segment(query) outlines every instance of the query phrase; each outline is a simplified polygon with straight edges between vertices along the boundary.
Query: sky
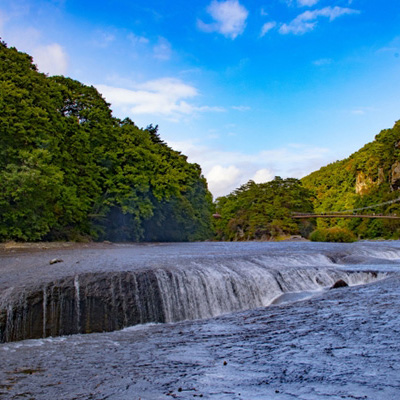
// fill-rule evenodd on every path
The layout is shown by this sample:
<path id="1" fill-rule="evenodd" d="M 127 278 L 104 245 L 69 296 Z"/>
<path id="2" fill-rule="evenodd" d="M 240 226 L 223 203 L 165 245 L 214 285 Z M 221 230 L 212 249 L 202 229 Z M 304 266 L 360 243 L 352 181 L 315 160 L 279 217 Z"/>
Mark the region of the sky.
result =
<path id="1" fill-rule="evenodd" d="M 52 75 L 64 75 L 96 87 L 111 105 L 114 116 L 121 118 L 129 117 L 140 127 L 158 124 L 160 137 L 173 148 L 187 155 L 189 161 L 199 163 L 214 197 L 225 195 L 251 179 L 258 183 L 270 180 L 275 176 L 300 178 L 328 163 L 345 158 L 369 142 L 383 129 L 390 128 L 400 117 L 400 1 L 396 0 L 197 0 L 190 1 L 130 0 L 0 0 L 0 36 L 7 44 L 32 55 L 40 71 Z"/>

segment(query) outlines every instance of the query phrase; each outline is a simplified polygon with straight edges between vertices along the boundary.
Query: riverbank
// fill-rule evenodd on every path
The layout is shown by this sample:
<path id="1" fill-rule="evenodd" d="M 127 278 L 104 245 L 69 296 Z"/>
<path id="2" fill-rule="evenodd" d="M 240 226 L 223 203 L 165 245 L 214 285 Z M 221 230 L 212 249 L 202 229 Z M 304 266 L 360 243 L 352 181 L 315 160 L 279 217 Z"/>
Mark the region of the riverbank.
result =
<path id="1" fill-rule="evenodd" d="M 149 245 L 170 243 L 172 242 L 112 242 L 108 241 L 96 242 L 91 241 L 85 242 L 60 241 L 50 242 L 23 242 L 8 241 L 6 242 L 0 243 L 0 252 L 30 251 L 37 251 L 53 249 L 69 249 L 92 248 L 106 248 L 113 245 L 130 245 L 128 244 L 137 245 Z M 298 235 L 289 235 L 285 236 L 280 236 L 274 239 L 263 241 L 253 241 L 256 242 L 279 242 L 283 241 L 288 242 L 308 242 L 309 240 Z M 219 242 L 224 243 L 220 241 L 207 241 L 199 243 Z"/>

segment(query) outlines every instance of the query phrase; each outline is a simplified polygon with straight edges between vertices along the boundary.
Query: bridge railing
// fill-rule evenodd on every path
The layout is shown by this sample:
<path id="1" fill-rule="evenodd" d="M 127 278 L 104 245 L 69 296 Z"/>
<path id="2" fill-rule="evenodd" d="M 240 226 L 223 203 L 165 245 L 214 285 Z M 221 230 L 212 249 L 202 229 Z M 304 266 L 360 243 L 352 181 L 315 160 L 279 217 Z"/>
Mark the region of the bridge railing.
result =
<path id="1" fill-rule="evenodd" d="M 390 215 L 378 214 L 362 214 L 348 213 L 332 212 L 330 213 L 292 213 L 291 217 L 295 219 L 319 218 L 359 218 L 382 219 L 400 219 L 400 216 L 397 216 L 397 214 Z"/>

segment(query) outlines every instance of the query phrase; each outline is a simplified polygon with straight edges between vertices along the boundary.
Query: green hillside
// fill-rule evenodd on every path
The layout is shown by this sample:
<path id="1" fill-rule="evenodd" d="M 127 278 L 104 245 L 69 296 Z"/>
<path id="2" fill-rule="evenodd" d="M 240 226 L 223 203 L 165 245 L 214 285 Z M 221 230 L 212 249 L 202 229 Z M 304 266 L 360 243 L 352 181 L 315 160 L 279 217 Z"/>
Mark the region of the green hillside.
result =
<path id="1" fill-rule="evenodd" d="M 391 129 L 385 129 L 378 134 L 373 142 L 369 143 L 346 159 L 328 165 L 302 179 L 303 185 L 314 193 L 314 206 L 315 212 L 320 213 L 358 209 L 400 198 L 400 120 Z M 326 227 L 336 225 L 349 228 L 360 238 L 375 238 L 379 237 L 396 238 L 400 237 L 400 224 L 397 220 L 365 219 L 317 219 L 318 227 Z M 393 203 L 382 206 L 367 209 L 366 213 L 387 214 L 395 214 L 400 215 L 400 203 Z"/>
<path id="2" fill-rule="evenodd" d="M 293 220 L 291 216 L 293 212 L 303 212 L 328 213 L 334 211 L 343 211 L 367 208 L 364 213 L 389 215 L 397 213 L 400 217 L 400 201 L 373 208 L 367 207 L 400 199 L 400 121 L 391 129 L 384 130 L 371 142 L 345 160 L 335 162 L 309 175 L 301 180 L 276 178 L 270 182 L 259 184 L 250 181 L 227 196 L 217 198 L 216 207 L 220 217 L 215 223 L 218 238 L 225 240 L 265 240 L 299 234 L 307 237 L 314 228 L 335 228 L 328 230 L 320 229 L 312 238 L 316 240 L 351 241 L 355 238 L 400 238 L 400 222 L 396 220 L 370 219 L 365 218 Z M 316 239 L 332 235 L 332 239 Z"/>
<path id="3" fill-rule="evenodd" d="M 87 238 L 117 240 L 170 240 L 179 241 L 205 239 L 212 235 L 211 218 L 212 198 L 198 164 L 189 164 L 185 156 L 167 146 L 158 135 L 157 127 L 139 128 L 128 118 L 121 120 L 113 117 L 109 106 L 96 89 L 62 76 L 49 77 L 38 72 L 30 56 L 0 43 L 0 240 L 51 240 L 66 239 L 73 240 Z"/>
<path id="4" fill-rule="evenodd" d="M 311 200 L 311 193 L 308 189 L 304 188 L 299 180 L 293 178 L 283 179 L 276 176 L 273 181 L 259 184 L 250 181 L 227 196 L 218 198 L 216 202 L 216 208 L 221 217 L 215 222 L 218 238 L 225 240 L 266 240 L 293 235 L 302 234 L 306 237 L 314 227 L 307 221 L 296 221 L 291 218 L 291 212 L 312 212 L 313 208 Z"/>

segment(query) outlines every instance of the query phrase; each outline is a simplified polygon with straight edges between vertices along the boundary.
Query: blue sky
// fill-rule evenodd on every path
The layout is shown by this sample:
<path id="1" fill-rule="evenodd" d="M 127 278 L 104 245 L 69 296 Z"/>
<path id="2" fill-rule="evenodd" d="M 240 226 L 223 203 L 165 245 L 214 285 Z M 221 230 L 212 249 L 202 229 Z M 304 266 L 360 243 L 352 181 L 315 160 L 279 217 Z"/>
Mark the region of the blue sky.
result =
<path id="1" fill-rule="evenodd" d="M 371 140 L 382 129 L 391 127 L 400 116 L 400 4 L 398 0 L 203 0 L 190 2 L 179 0 L 171 2 L 158 0 L 0 0 L 0 36 L 9 45 L 31 54 L 42 72 L 65 75 L 96 87 L 111 104 L 115 117 L 131 117 L 140 127 L 158 123 L 161 136 L 173 147 L 189 156 L 189 161 L 200 163 L 214 196 L 224 195 L 250 179 L 260 182 L 279 176 L 299 178 L 328 163 L 346 157 Z"/>

